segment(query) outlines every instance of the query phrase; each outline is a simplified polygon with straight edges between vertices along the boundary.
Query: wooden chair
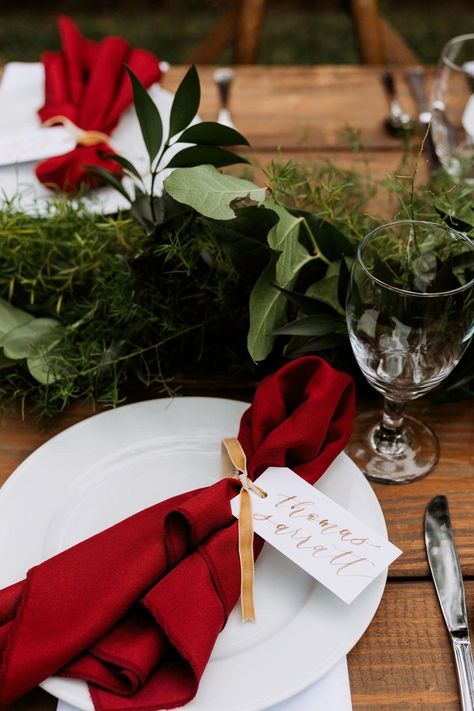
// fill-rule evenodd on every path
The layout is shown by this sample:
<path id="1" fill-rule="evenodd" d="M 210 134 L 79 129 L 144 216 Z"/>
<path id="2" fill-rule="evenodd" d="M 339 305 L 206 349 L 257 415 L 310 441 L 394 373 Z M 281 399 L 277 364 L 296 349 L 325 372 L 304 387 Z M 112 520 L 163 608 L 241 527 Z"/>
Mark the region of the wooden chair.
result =
<path id="1" fill-rule="evenodd" d="M 265 0 L 233 0 L 229 8 L 186 60 L 190 63 L 201 64 L 215 64 L 223 52 L 229 45 L 233 45 L 232 64 L 254 64 L 257 60 L 261 39 L 265 10 Z M 359 44 L 361 60 L 362 64 L 419 64 L 418 58 L 407 46 L 399 34 L 393 27 L 380 13 L 378 7 L 378 0 L 350 0 L 350 8 Z"/>
<path id="2" fill-rule="evenodd" d="M 226 12 L 205 37 L 188 58 L 188 63 L 203 64 L 212 64 L 216 62 L 226 47 L 233 44 L 232 64 L 252 64 L 256 63 L 261 40 L 265 8 L 265 0 L 234 0 Z"/>
<path id="3" fill-rule="evenodd" d="M 351 11 L 358 39 L 361 62 L 365 64 L 420 64 L 419 59 L 405 43 L 400 35 L 386 19 L 379 13 L 378 0 L 351 0 Z"/>

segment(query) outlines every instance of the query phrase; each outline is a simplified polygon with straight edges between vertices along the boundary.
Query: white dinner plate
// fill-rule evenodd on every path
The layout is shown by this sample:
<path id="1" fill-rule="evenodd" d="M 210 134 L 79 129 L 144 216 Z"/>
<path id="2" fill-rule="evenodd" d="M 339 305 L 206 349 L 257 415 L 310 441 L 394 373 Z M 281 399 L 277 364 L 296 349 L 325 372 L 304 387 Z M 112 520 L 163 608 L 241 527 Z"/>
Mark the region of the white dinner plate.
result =
<path id="1" fill-rule="evenodd" d="M 0 129 L 4 137 L 15 136 L 15 131 L 38 132 L 38 142 L 42 140 L 42 131 L 37 112 L 44 102 L 44 72 L 43 65 L 39 63 L 29 63 L 13 62 L 6 65 L 0 88 Z M 50 208 L 55 194 L 46 188 L 35 176 L 35 167 L 38 161 L 30 162 L 19 161 L 13 164 L 0 166 L 0 204 L 12 201 L 24 212 L 31 214 L 43 214 Z M 130 107 L 124 113 L 111 135 L 111 145 L 116 151 L 130 160 L 138 169 L 147 184 L 149 182 L 147 154 L 134 108 Z M 129 203 L 121 194 L 109 187 L 104 187 L 91 192 L 83 201 L 89 211 L 111 214 L 124 209 L 129 209 Z M 149 92 L 160 112 L 163 122 L 163 135 L 167 135 L 170 111 L 174 95 L 156 84 L 150 88 Z M 155 184 L 156 193 L 161 190 L 162 182 L 170 172 L 164 171 Z M 125 177 L 122 182 L 127 189 L 132 187 L 132 180 Z M 167 155 L 171 156 L 177 150 L 172 147 Z"/>
<path id="2" fill-rule="evenodd" d="M 225 399 L 189 397 L 153 400 L 129 405 L 88 418 L 49 440 L 29 457 L 12 474 L 0 492 L 0 587 L 23 578 L 28 568 L 145 507 L 182 492 L 216 482 L 220 476 L 220 439 L 237 434 L 240 418 L 248 404 Z M 242 623 L 238 604 L 217 641 L 195 699 L 185 707 L 197 711 L 256 711 L 288 698 L 320 678 L 357 643 L 377 610 L 385 585 L 386 573 L 379 576 L 350 606 L 344 603 L 267 543 L 256 564 L 256 624 Z M 341 452 L 316 486 L 386 537 L 384 516 L 371 486 L 349 458 Z M 78 708 L 89 711 L 93 708 L 85 682 L 52 677 L 41 684 L 48 692 Z"/>

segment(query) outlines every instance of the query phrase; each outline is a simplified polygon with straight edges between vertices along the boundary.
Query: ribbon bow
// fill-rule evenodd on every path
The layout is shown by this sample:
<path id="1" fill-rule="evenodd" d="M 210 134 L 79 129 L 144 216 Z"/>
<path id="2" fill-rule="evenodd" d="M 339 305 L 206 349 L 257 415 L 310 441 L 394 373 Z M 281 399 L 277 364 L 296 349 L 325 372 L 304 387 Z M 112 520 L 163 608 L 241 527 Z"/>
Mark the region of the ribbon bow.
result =
<path id="1" fill-rule="evenodd" d="M 252 507 L 250 491 L 255 492 L 260 498 L 264 498 L 268 495 L 248 477 L 246 455 L 240 443 L 237 438 L 224 438 L 222 442 L 222 473 L 228 477 L 229 465 L 233 468 L 234 475 L 241 483 L 238 527 L 239 555 L 241 571 L 241 608 L 243 621 L 255 621 L 256 617 L 255 613 L 253 589 L 254 585 L 254 566 L 253 543 L 254 535 L 252 517 Z"/>

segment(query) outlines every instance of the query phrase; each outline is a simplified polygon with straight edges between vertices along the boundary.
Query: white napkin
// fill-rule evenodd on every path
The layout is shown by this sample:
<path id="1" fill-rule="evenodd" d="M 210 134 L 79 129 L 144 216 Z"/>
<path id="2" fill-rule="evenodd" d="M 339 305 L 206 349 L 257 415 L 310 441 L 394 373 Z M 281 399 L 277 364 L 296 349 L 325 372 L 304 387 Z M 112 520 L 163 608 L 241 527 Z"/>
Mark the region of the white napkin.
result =
<path id="1" fill-rule="evenodd" d="M 344 657 L 323 677 L 306 689 L 287 700 L 272 706 L 268 711 L 323 711 L 333 709 L 337 711 L 352 711 L 352 708 L 347 661 Z M 79 711 L 75 708 L 64 702 L 58 701 L 57 711 Z"/>
<path id="2" fill-rule="evenodd" d="M 64 128 L 41 128 L 37 113 L 44 102 L 44 66 L 40 63 L 11 62 L 5 66 L 0 84 L 0 202 L 15 199 L 22 211 L 31 214 L 46 212 L 51 201 L 52 193 L 35 176 L 35 166 L 38 159 L 61 154 L 73 148 L 71 140 Z M 130 107 L 125 111 L 111 137 L 111 145 L 120 153 L 128 158 L 142 171 L 147 167 L 146 152 L 134 110 Z M 129 207 L 127 200 L 115 190 L 106 187 L 94 191 L 85 203 L 89 211 L 110 214 Z M 173 97 L 171 93 L 154 84 L 149 93 L 158 106 L 166 124 Z M 169 66 L 162 61 L 161 68 L 165 72 Z M 131 187 L 125 178 L 124 184 Z M 145 175 L 145 183 L 149 177 Z"/>

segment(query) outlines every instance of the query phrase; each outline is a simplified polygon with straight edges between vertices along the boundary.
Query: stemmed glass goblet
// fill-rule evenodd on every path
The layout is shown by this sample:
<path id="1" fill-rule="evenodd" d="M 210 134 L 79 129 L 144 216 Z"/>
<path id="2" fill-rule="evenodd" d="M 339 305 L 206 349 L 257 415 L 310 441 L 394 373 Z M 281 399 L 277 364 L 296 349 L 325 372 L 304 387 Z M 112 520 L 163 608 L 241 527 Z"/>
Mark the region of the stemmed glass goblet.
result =
<path id="1" fill-rule="evenodd" d="M 360 369 L 370 384 L 385 397 L 383 416 L 378 412 L 364 412 L 356 420 L 353 436 L 346 451 L 370 479 L 389 483 L 401 483 L 415 480 L 429 473 L 438 461 L 439 449 L 435 434 L 419 420 L 403 414 L 406 403 L 423 395 L 448 376 L 460 359 L 474 332 L 474 244 L 467 236 L 441 224 L 401 219 L 376 228 L 361 241 L 352 270 L 346 305 L 347 321 L 351 345 Z"/>
<path id="2" fill-rule="evenodd" d="M 443 48 L 438 65 L 433 87 L 431 128 L 434 146 L 439 159 L 444 168 L 453 178 L 474 185 L 474 34 L 467 34 L 451 39 Z"/>

